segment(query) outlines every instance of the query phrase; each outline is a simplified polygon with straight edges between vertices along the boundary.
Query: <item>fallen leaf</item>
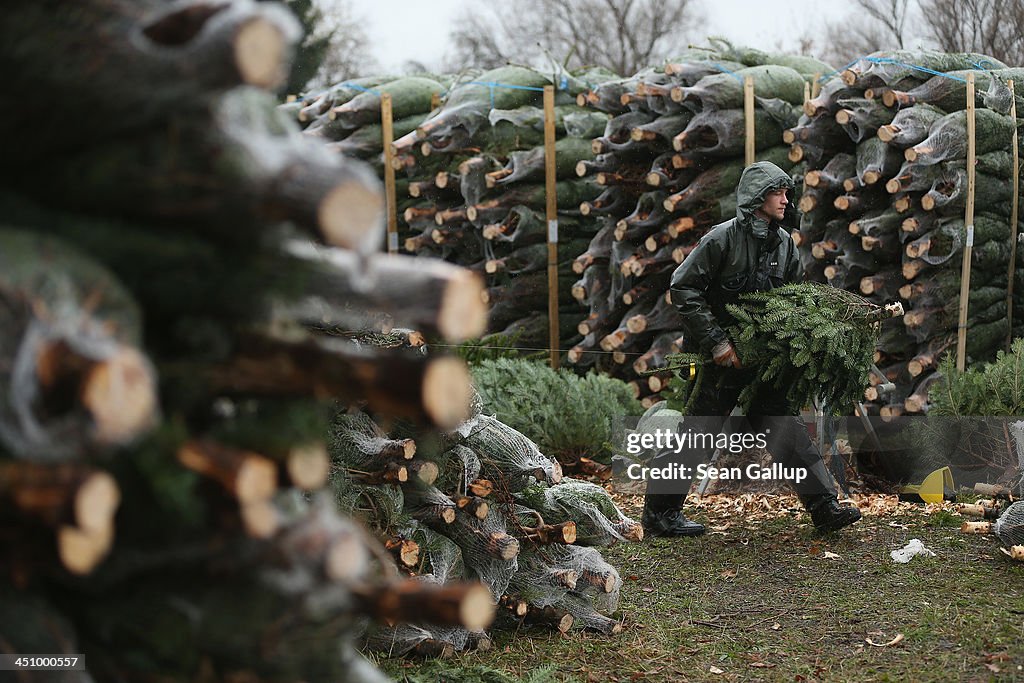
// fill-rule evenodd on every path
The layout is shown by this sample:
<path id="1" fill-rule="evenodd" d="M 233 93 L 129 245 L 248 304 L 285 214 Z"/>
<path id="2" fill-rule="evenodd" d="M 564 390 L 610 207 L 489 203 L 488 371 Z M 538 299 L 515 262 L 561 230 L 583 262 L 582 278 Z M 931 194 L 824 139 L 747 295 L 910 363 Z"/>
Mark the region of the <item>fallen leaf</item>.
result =
<path id="1" fill-rule="evenodd" d="M 711 666 L 708 671 L 713 674 L 723 674 L 724 672 L 725 671 L 715 666 Z"/>
<path id="2" fill-rule="evenodd" d="M 781 629 L 781 624 L 777 622 L 771 626 L 771 629 L 777 631 Z"/>
<path id="3" fill-rule="evenodd" d="M 891 640 L 885 643 L 877 643 L 871 640 L 871 638 L 866 638 L 865 641 L 870 645 L 876 647 L 887 647 L 895 645 L 899 643 L 904 640 L 905 636 L 901 633 L 899 633 Z"/>
<path id="4" fill-rule="evenodd" d="M 733 568 L 731 569 L 727 569 L 721 572 L 720 575 L 721 578 L 730 579 L 737 577 L 737 570 Z"/>
<path id="5" fill-rule="evenodd" d="M 986 663 L 985 667 L 994 673 L 999 673 L 1001 670 L 1001 668 L 995 664 L 990 663 Z"/>
<path id="6" fill-rule="evenodd" d="M 808 554 L 812 555 L 812 556 L 820 554 L 821 551 L 819 546 L 815 545 L 812 545 L 808 550 Z"/>
<path id="7" fill-rule="evenodd" d="M 643 586 L 641 590 L 648 593 L 654 592 L 654 588 L 649 586 Z"/>
<path id="8" fill-rule="evenodd" d="M 822 559 L 841 559 L 840 555 L 827 551 L 822 553 Z"/>
<path id="9" fill-rule="evenodd" d="M 751 663 L 750 664 L 751 667 L 760 668 L 775 668 L 776 664 L 758 661 Z"/>

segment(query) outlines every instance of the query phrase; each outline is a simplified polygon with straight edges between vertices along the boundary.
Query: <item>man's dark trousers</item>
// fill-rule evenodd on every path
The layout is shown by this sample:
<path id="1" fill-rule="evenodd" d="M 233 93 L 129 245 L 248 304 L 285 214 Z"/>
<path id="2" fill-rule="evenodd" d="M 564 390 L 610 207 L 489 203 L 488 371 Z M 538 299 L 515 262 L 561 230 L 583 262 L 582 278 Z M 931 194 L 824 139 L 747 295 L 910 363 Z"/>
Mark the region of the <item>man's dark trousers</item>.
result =
<path id="1" fill-rule="evenodd" d="M 683 429 L 706 431 L 741 429 L 751 434 L 766 432 L 767 449 L 772 455 L 774 461 L 787 468 L 806 467 L 807 477 L 799 484 L 789 482 L 806 506 L 810 502 L 827 496 L 835 499 L 837 492 L 820 454 L 808 437 L 806 426 L 786 400 L 786 390 L 763 385 L 752 402 L 745 418 L 725 418 L 733 409 L 741 392 L 755 377 L 756 369 L 733 369 L 709 365 L 704 368 L 700 390 L 689 413 L 694 418 L 685 418 Z M 697 465 L 708 462 L 716 449 L 709 447 L 685 450 L 681 453 L 665 452 L 658 454 L 649 462 L 649 466 L 657 468 L 676 463 L 687 466 L 691 479 L 648 480 L 646 505 L 653 511 L 679 509 L 687 496 Z"/>

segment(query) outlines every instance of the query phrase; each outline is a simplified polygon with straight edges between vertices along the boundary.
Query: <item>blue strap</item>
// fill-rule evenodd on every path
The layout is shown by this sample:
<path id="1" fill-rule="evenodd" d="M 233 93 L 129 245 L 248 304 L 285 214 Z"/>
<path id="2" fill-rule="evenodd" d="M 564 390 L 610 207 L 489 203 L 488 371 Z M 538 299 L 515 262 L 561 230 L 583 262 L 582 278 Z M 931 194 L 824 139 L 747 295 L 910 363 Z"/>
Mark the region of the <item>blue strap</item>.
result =
<path id="1" fill-rule="evenodd" d="M 375 94 L 381 94 L 378 90 L 371 88 L 364 87 L 357 84 L 351 83 L 346 83 L 345 86 L 358 91 L 367 92 Z"/>
<path id="2" fill-rule="evenodd" d="M 718 69 L 720 71 L 728 74 L 732 76 L 741 83 L 743 82 L 743 79 L 741 78 L 735 73 L 717 62 L 711 62 L 711 65 Z"/>
<path id="3" fill-rule="evenodd" d="M 499 83 L 495 82 L 471 81 L 465 84 L 468 85 L 476 85 L 487 86 L 490 92 L 491 108 L 495 108 L 495 97 L 494 92 L 495 88 L 501 88 L 523 90 L 543 92 L 543 88 L 531 86 L 523 86 Z"/>
<path id="4" fill-rule="evenodd" d="M 905 63 L 901 61 L 889 58 L 871 57 L 865 57 L 865 61 L 882 64 L 892 64 L 909 68 L 933 75 L 945 77 L 960 82 L 967 82 L 965 79 L 928 68 L 916 65 Z"/>

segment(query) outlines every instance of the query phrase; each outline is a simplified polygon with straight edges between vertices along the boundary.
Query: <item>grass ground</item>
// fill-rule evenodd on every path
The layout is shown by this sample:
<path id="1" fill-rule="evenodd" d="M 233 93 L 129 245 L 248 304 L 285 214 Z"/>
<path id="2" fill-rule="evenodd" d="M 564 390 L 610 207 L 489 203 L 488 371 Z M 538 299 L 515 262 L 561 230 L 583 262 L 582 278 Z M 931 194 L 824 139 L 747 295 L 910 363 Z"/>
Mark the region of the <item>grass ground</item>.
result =
<path id="1" fill-rule="evenodd" d="M 464 653 L 444 662 L 380 662 L 396 680 L 461 682 L 550 681 L 818 681 L 951 681 L 1024 680 L 1024 565 L 1004 557 L 993 538 L 960 534 L 960 518 L 948 512 L 887 503 L 852 528 L 824 538 L 815 535 L 807 517 L 777 497 L 767 506 L 761 496 L 754 500 L 771 509 L 734 513 L 741 503 L 725 502 L 693 511 L 693 517 L 710 525 L 710 533 L 698 539 L 652 539 L 602 550 L 623 578 L 619 616 L 625 628 L 620 636 L 604 636 L 576 631 L 563 635 L 536 629 L 495 633 L 491 651 Z M 888 554 L 914 538 L 922 540 L 935 557 L 917 556 L 909 564 L 896 564 Z M 639 517 L 639 498 L 620 501 L 628 514 Z"/>

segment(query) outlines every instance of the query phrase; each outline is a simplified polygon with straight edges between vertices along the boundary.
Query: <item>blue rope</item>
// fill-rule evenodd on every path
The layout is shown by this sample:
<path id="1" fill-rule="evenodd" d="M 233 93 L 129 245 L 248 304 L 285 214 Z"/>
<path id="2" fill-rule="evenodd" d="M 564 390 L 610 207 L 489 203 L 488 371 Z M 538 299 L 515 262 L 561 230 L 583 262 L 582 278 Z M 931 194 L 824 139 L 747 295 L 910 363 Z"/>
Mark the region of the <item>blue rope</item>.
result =
<path id="1" fill-rule="evenodd" d="M 354 83 L 346 83 L 345 86 L 358 91 L 367 92 L 379 95 L 380 91 L 376 90 L 376 89 L 364 87 Z"/>
<path id="2" fill-rule="evenodd" d="M 741 83 L 743 83 L 743 79 L 741 78 L 735 73 L 717 62 L 711 62 L 711 65 L 718 69 L 720 71 L 728 74 L 732 76 Z"/>
<path id="3" fill-rule="evenodd" d="M 534 91 L 543 92 L 543 87 L 513 85 L 494 82 L 474 81 L 470 81 L 464 85 L 476 85 L 487 86 L 489 89 L 491 105 L 492 110 L 495 106 L 495 88 L 501 88 Z"/>
<path id="4" fill-rule="evenodd" d="M 891 58 L 865 57 L 865 60 L 873 63 L 886 64 L 892 64 L 914 69 L 937 76 L 943 76 L 952 80 L 966 83 L 966 79 L 951 75 L 924 67 L 905 63 Z"/>
<path id="5" fill-rule="evenodd" d="M 477 85 L 488 86 L 492 88 L 500 87 L 500 88 L 524 90 L 543 92 L 543 87 L 513 85 L 494 82 L 471 81 L 465 84 L 468 85 Z"/>
<path id="6" fill-rule="evenodd" d="M 828 73 L 823 75 L 819 78 L 819 82 L 824 83 L 824 82 L 837 74 L 841 73 L 849 68 L 861 60 L 863 58 L 856 58 L 841 68 Z"/>
<path id="7" fill-rule="evenodd" d="M 361 86 L 357 84 L 349 82 L 344 82 L 330 86 L 326 90 L 311 94 L 311 96 L 318 96 L 329 90 L 332 90 L 338 88 L 348 88 L 363 92 L 367 92 L 379 95 L 382 94 L 377 90 Z M 308 99 L 305 93 L 297 98 L 297 101 L 301 103 Z"/>

